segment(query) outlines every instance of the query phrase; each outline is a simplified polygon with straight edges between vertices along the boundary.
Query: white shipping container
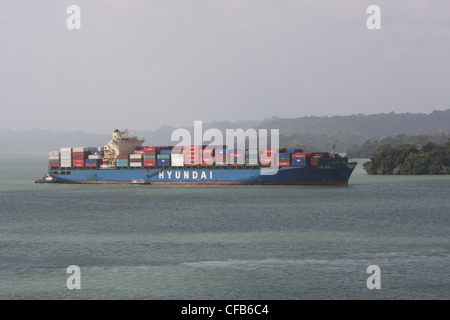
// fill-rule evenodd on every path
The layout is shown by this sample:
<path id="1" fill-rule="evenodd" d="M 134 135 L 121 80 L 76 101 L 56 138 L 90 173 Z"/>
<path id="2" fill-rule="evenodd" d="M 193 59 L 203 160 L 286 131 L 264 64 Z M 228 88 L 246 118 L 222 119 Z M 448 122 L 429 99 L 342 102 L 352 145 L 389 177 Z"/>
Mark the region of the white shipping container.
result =
<path id="1" fill-rule="evenodd" d="M 60 166 L 63 167 L 70 167 L 72 166 L 72 162 L 61 161 Z"/>
<path id="2" fill-rule="evenodd" d="M 182 160 L 184 159 L 184 155 L 182 154 L 172 154 L 171 157 L 172 160 L 178 160 L 178 159 Z"/>
<path id="3" fill-rule="evenodd" d="M 142 167 L 142 163 L 140 162 L 131 162 L 130 165 L 130 167 Z"/>
<path id="4" fill-rule="evenodd" d="M 63 155 L 59 158 L 62 160 L 69 160 L 69 161 L 73 158 L 70 156 L 65 156 Z"/>
<path id="5" fill-rule="evenodd" d="M 50 153 L 49 151 L 49 156 L 59 156 L 60 154 L 60 152 L 58 151 L 51 151 Z"/>
<path id="6" fill-rule="evenodd" d="M 85 152 L 86 150 L 86 148 L 84 147 L 75 147 L 74 149 L 73 147 L 73 152 Z"/>
<path id="7" fill-rule="evenodd" d="M 142 155 L 140 154 L 131 154 L 130 157 L 130 159 L 141 159 L 142 157 Z"/>
<path id="8" fill-rule="evenodd" d="M 90 155 L 89 154 L 88 159 L 100 159 L 100 155 Z"/>
<path id="9" fill-rule="evenodd" d="M 172 166 L 184 166 L 184 161 L 174 160 L 172 160 L 171 163 Z"/>
<path id="10" fill-rule="evenodd" d="M 51 155 L 47 158 L 50 160 L 58 160 L 61 158 L 59 156 Z"/>

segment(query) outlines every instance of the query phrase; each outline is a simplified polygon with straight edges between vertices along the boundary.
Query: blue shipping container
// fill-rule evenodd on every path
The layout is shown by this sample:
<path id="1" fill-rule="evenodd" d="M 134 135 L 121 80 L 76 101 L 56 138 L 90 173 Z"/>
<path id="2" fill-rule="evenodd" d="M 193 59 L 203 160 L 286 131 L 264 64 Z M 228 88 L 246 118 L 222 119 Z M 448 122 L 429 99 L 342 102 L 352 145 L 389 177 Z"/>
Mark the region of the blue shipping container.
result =
<path id="1" fill-rule="evenodd" d="M 157 165 L 160 166 L 170 166 L 170 159 L 158 159 L 157 162 L 158 162 Z"/>
<path id="2" fill-rule="evenodd" d="M 302 167 L 306 167 L 306 163 L 294 162 L 293 163 L 292 161 L 291 166 Z"/>
<path id="3" fill-rule="evenodd" d="M 279 153 L 279 155 L 278 153 L 279 157 L 290 157 L 290 154 L 288 153 Z"/>
<path id="4" fill-rule="evenodd" d="M 160 152 L 158 153 L 163 154 L 171 154 L 172 152 L 172 150 L 160 150 Z"/>
<path id="5" fill-rule="evenodd" d="M 310 163 L 309 159 L 305 158 L 295 158 L 291 160 L 291 163 L 294 164 L 305 164 Z"/>
<path id="6" fill-rule="evenodd" d="M 88 163 L 97 163 L 98 159 L 86 159 L 85 162 Z"/>

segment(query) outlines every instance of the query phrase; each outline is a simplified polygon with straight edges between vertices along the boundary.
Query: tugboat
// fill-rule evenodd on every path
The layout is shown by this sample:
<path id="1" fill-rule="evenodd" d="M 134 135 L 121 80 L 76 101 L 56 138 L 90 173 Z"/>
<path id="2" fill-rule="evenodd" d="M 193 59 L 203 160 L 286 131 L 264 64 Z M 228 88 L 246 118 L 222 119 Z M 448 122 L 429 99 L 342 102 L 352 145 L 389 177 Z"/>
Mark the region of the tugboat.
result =
<path id="1" fill-rule="evenodd" d="M 41 179 L 39 179 L 34 182 L 36 183 L 57 183 L 58 181 L 54 178 L 48 174 L 47 174 Z"/>
<path id="2" fill-rule="evenodd" d="M 150 181 L 149 181 L 145 179 L 134 179 L 131 181 L 131 185 L 132 184 L 140 185 L 151 184 Z"/>

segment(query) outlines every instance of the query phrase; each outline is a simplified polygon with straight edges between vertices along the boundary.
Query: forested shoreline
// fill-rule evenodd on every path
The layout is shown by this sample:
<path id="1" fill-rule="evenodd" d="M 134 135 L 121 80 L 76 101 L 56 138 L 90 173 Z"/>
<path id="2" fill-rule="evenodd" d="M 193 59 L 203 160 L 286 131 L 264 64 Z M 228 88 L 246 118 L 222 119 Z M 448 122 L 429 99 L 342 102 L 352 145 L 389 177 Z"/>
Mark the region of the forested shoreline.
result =
<path id="1" fill-rule="evenodd" d="M 431 175 L 450 174 L 450 141 L 442 144 L 437 144 L 432 142 L 428 142 L 420 148 L 416 148 L 413 144 L 403 144 L 397 147 L 387 144 L 381 145 L 371 157 L 369 162 L 362 164 L 367 173 L 373 175 Z"/>

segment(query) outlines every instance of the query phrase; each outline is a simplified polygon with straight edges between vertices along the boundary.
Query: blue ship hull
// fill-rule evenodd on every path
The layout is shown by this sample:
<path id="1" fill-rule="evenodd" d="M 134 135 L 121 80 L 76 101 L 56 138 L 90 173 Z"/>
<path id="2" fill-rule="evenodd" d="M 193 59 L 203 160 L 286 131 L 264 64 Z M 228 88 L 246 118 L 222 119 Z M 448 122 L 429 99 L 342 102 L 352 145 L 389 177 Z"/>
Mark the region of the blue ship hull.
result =
<path id="1" fill-rule="evenodd" d="M 77 168 L 49 170 L 49 175 L 59 182 L 64 183 L 109 184 L 129 184 L 137 180 L 150 184 L 204 185 L 348 185 L 348 181 L 356 163 L 336 163 L 313 167 L 280 167 L 275 174 L 263 175 L 260 168 L 233 167 L 221 168 L 209 168 L 205 167 L 197 168 L 178 168 L 174 167 L 158 168 L 120 168 L 115 169 Z"/>

